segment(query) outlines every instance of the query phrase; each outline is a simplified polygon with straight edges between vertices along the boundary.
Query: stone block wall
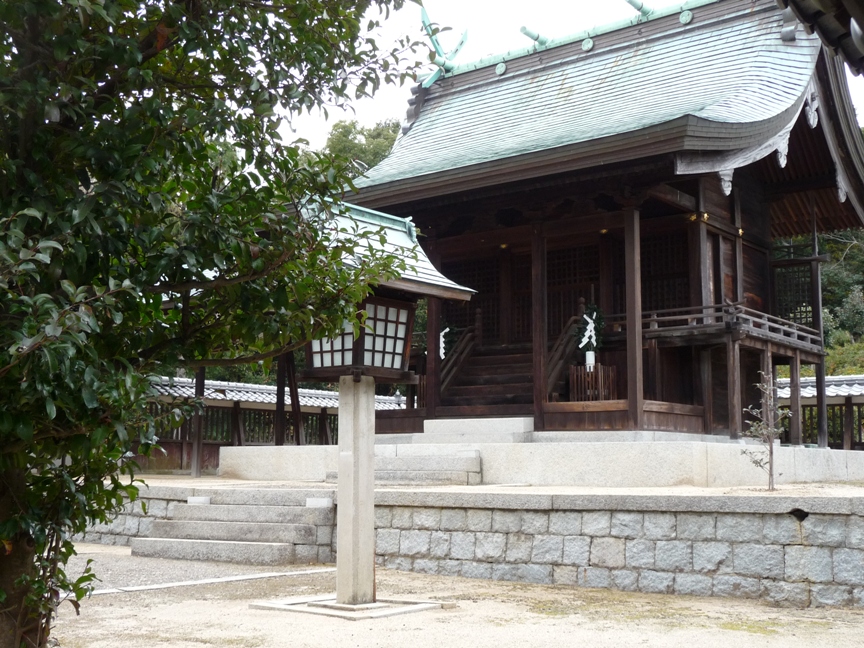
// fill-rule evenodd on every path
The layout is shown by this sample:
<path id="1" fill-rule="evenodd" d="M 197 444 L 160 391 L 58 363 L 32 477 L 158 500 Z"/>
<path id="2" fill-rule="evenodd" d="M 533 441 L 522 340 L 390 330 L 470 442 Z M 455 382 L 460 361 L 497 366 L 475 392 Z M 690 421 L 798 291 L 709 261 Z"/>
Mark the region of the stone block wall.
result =
<path id="1" fill-rule="evenodd" d="M 758 512 L 760 501 L 751 502 L 756 512 L 714 512 L 706 510 L 591 510 L 543 508 L 473 508 L 468 500 L 465 506 L 420 506 L 380 505 L 376 507 L 376 559 L 381 566 L 418 572 L 469 577 L 659 593 L 763 599 L 783 606 L 864 606 L 864 517 L 858 513 L 811 513 L 800 522 L 793 514 Z M 664 498 L 671 509 L 681 509 L 689 498 Z"/>

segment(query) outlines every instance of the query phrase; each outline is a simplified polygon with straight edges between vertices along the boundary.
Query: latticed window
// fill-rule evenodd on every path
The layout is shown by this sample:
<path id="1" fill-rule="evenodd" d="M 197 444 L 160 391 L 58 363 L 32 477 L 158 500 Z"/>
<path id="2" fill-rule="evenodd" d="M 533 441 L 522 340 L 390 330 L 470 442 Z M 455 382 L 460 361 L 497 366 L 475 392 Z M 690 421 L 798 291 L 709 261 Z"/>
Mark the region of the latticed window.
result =
<path id="1" fill-rule="evenodd" d="M 548 315 L 548 335 L 553 339 L 558 336 L 570 317 L 577 315 L 579 298 L 584 298 L 587 303 L 596 302 L 600 279 L 599 245 L 586 245 L 571 248 L 549 251 L 547 255 L 547 293 Z"/>
<path id="2" fill-rule="evenodd" d="M 642 311 L 653 311 L 687 307 L 689 303 L 689 274 L 687 236 L 685 232 L 652 237 L 641 241 Z"/>
<path id="3" fill-rule="evenodd" d="M 499 263 L 496 257 L 481 258 L 442 263 L 442 273 L 454 282 L 474 289 L 478 292 L 470 301 L 457 303 L 449 300 L 444 303 L 445 326 L 461 329 L 474 324 L 474 313 L 477 308 L 482 309 L 484 339 L 491 340 L 498 338 L 499 330 L 498 324 L 499 292 Z"/>
<path id="4" fill-rule="evenodd" d="M 775 316 L 806 326 L 813 326 L 813 318 L 811 300 L 811 268 L 809 264 L 774 267 L 774 280 Z"/>

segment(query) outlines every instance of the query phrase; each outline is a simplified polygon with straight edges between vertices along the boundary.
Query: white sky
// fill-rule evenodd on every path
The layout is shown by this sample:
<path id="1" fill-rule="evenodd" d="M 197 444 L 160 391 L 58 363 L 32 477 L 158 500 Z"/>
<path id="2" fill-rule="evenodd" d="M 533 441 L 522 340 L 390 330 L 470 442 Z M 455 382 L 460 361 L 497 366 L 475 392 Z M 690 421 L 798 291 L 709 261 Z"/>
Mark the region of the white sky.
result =
<path id="1" fill-rule="evenodd" d="M 441 46 L 448 52 L 457 42 L 463 31 L 468 30 L 468 41 L 455 59 L 456 64 L 470 63 L 486 56 L 526 47 L 532 42 L 518 31 L 524 25 L 546 37 L 554 38 L 567 36 L 600 25 L 604 25 L 634 17 L 638 13 L 624 0 L 473 0 L 423 0 L 432 22 L 452 29 L 439 35 Z M 403 121 L 407 108 L 411 82 L 402 87 L 383 87 L 374 98 L 355 102 L 353 111 L 329 110 L 329 122 L 321 115 L 305 115 L 295 118 L 292 125 L 295 132 L 285 125 L 281 131 L 284 139 L 291 140 L 301 137 L 307 139 L 313 149 L 323 148 L 332 123 L 341 119 L 357 119 L 363 126 L 391 118 Z M 404 35 L 410 35 L 416 40 L 427 42 L 421 28 L 420 7 L 407 1 L 403 10 L 393 13 L 383 26 L 378 42 L 382 50 L 389 49 L 388 45 Z M 864 106 L 864 79 L 848 76 L 855 106 Z M 683 4 L 681 0 L 646 0 L 646 5 L 654 9 Z M 864 111 L 859 109 L 859 123 Z M 698 21 L 698 9 L 693 12 Z"/>

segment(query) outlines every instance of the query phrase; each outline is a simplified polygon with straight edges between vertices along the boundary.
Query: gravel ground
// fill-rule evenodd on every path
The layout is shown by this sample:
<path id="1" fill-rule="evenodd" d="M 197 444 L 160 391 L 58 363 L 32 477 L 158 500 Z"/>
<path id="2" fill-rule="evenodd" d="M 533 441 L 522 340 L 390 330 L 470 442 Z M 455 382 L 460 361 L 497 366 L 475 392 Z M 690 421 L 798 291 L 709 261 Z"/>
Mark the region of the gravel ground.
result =
<path id="1" fill-rule="evenodd" d="M 248 604 L 310 594 L 327 594 L 335 591 L 335 574 L 330 572 L 95 596 L 84 602 L 78 618 L 69 604 L 62 605 L 53 636 L 62 648 L 197 648 L 219 646 L 286 648 L 442 648 L 515 648 L 584 645 L 593 647 L 652 646 L 667 648 L 790 647 L 860 647 L 864 633 L 864 611 L 845 609 L 784 610 L 751 601 L 638 594 L 553 586 L 518 584 L 416 574 L 379 569 L 377 576 L 378 596 L 401 596 L 455 602 L 455 607 L 367 621 L 352 621 L 303 614 L 249 609 Z M 98 588 L 163 583 L 278 571 L 307 571 L 309 567 L 277 568 L 131 557 L 127 548 L 81 545 L 69 573 L 90 558 L 103 581 Z"/>

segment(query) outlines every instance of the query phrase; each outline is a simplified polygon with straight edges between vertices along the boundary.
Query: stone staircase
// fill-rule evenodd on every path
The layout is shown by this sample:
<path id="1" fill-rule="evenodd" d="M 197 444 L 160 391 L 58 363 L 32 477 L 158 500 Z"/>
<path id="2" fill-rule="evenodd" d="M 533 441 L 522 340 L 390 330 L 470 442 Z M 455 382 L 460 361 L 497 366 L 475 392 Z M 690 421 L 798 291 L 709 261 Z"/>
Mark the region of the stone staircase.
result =
<path id="1" fill-rule="evenodd" d="M 461 369 L 452 386 L 442 395 L 441 406 L 445 408 L 472 407 L 493 407 L 510 406 L 506 414 L 512 414 L 521 408 L 529 411 L 533 403 L 533 383 L 532 379 L 533 355 L 529 348 L 521 346 L 508 346 L 481 349 L 474 354 Z"/>
<path id="2" fill-rule="evenodd" d="M 450 450 L 446 448 L 434 448 L 428 449 L 392 444 L 376 444 L 375 471 L 375 480 L 377 484 L 430 486 L 428 485 L 479 485 L 482 481 L 480 451 L 470 449 Z M 327 473 L 326 480 L 330 483 L 337 483 L 338 472 L 332 471 Z"/>
<path id="3" fill-rule="evenodd" d="M 195 489 L 196 497 L 189 500 L 210 501 L 209 505 L 169 502 L 166 518 L 153 520 L 146 537 L 136 537 L 131 539 L 132 555 L 180 559 L 212 560 L 248 564 L 271 565 L 333 562 L 333 530 L 335 523 L 332 490 L 222 489 Z"/>

